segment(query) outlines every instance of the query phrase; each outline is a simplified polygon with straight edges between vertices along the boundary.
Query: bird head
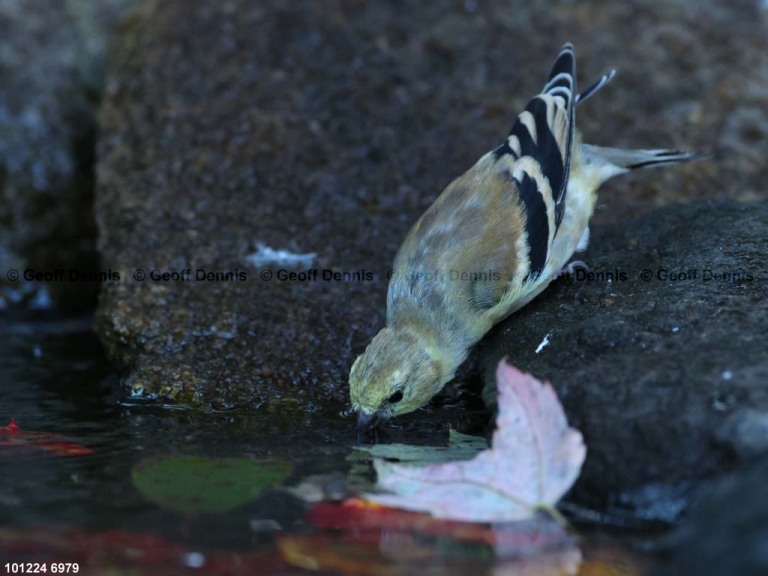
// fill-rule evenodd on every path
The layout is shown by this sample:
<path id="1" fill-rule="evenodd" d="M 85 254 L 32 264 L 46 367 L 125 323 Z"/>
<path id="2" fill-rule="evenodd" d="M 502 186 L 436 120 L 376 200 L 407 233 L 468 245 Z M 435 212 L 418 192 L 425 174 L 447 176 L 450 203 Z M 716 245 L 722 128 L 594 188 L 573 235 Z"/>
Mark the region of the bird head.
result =
<path id="1" fill-rule="evenodd" d="M 358 414 L 358 431 L 364 431 L 372 429 L 383 420 L 413 411 L 423 406 L 438 392 L 452 376 L 452 371 L 446 369 L 435 343 L 427 340 L 424 336 L 413 330 L 390 328 L 384 328 L 376 335 L 362 355 L 357 358 L 351 369 L 349 378 L 350 396 L 354 409 Z"/>

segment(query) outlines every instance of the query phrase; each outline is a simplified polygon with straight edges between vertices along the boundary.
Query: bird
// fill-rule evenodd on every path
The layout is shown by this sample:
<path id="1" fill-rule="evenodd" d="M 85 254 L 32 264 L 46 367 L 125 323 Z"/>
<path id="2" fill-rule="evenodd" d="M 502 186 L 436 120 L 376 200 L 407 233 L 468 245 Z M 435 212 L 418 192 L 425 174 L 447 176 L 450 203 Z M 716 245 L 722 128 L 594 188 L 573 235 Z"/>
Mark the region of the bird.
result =
<path id="1" fill-rule="evenodd" d="M 527 304 L 556 279 L 575 253 L 586 249 L 589 239 L 589 220 L 595 208 L 598 188 L 608 179 L 638 168 L 697 160 L 701 155 L 686 151 L 663 149 L 621 149 L 585 144 L 575 124 L 576 106 L 593 96 L 616 76 L 612 69 L 583 92 L 577 92 L 575 50 L 570 42 L 560 49 L 542 91 L 531 100 L 517 118 L 503 143 L 481 157 L 472 167 L 448 185 L 408 232 L 396 255 L 388 289 L 386 324 L 352 365 L 349 375 L 349 393 L 359 432 L 370 431 L 389 418 L 411 412 L 425 405 L 449 382 L 472 348 L 493 326 Z"/>

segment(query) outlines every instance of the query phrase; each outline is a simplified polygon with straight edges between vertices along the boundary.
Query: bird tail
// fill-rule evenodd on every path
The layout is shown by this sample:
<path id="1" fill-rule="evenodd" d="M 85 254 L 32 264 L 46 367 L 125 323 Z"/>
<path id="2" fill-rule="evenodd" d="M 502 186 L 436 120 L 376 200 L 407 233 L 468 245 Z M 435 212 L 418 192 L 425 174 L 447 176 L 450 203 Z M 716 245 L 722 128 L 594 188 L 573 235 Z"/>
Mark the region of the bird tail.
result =
<path id="1" fill-rule="evenodd" d="M 595 94 L 611 81 L 616 76 L 616 70 L 612 69 L 588 88 L 577 95 L 575 103 L 580 104 L 588 99 Z"/>
<path id="2" fill-rule="evenodd" d="M 706 156 L 690 152 L 664 149 L 644 150 L 630 150 L 582 144 L 578 170 L 581 175 L 593 181 L 597 186 L 613 177 L 638 168 L 699 160 L 707 158 Z"/>
<path id="3" fill-rule="evenodd" d="M 704 155 L 686 151 L 663 149 L 642 149 L 630 150 L 583 144 L 582 151 L 594 161 L 598 161 L 598 163 L 611 165 L 622 172 L 644 167 L 692 161 L 704 159 Z"/>

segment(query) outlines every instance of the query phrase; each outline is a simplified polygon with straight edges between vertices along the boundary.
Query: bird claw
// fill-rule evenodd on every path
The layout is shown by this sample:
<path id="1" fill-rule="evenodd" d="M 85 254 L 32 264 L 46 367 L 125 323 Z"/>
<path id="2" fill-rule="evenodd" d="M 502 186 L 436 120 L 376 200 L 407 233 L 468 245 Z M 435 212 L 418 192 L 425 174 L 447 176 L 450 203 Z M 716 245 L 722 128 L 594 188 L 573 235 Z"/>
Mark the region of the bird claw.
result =
<path id="1" fill-rule="evenodd" d="M 567 276 L 569 277 L 579 270 L 586 272 L 590 271 L 589 267 L 584 261 L 576 260 L 571 262 L 561 269 L 559 276 Z"/>

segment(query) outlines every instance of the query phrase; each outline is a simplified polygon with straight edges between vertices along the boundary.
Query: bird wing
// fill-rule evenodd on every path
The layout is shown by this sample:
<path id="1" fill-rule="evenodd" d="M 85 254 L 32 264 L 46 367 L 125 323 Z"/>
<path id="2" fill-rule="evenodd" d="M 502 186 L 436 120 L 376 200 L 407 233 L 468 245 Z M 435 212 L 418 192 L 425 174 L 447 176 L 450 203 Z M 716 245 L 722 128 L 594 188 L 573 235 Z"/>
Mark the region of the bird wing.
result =
<path id="1" fill-rule="evenodd" d="M 572 44 L 566 44 L 559 53 L 542 92 L 530 101 L 523 112 L 519 115 L 505 142 L 493 152 L 496 161 L 506 163 L 510 169 L 517 168 L 513 172 L 521 189 L 521 198 L 525 204 L 529 220 L 539 221 L 542 217 L 534 213 L 543 205 L 536 196 L 549 187 L 549 197 L 542 202 L 548 209 L 551 204 L 554 211 L 554 233 L 559 226 L 564 214 L 566 193 L 572 153 L 575 126 L 576 82 L 575 56 Z M 548 245 L 549 231 L 540 224 L 530 231 L 536 234 L 528 239 L 532 246 Z M 535 178 L 529 173 L 527 182 L 521 171 L 527 172 L 526 167 L 537 164 L 543 177 L 548 181 L 548 186 L 535 185 Z"/>
<path id="2" fill-rule="evenodd" d="M 542 92 L 531 100 L 517 119 L 504 144 L 480 159 L 476 165 L 451 184 L 419 220 L 406 238 L 395 261 L 395 274 L 388 291 L 388 323 L 392 324 L 397 311 L 412 310 L 414 306 L 442 312 L 441 322 L 450 325 L 449 314 L 458 321 L 467 316 L 504 317 L 504 310 L 535 290 L 536 286 L 524 287 L 525 282 L 538 282 L 545 267 L 554 236 L 562 218 L 574 136 L 575 84 L 575 59 L 572 45 L 566 44 L 559 53 Z M 468 277 L 450 275 L 468 272 Z"/>
<path id="3" fill-rule="evenodd" d="M 496 307 L 508 291 L 511 278 L 523 278 L 528 270 L 523 208 L 516 199 L 518 184 L 505 173 L 492 170 L 494 161 L 488 154 L 474 167 L 451 183 L 430 208 L 426 211 L 408 234 L 395 260 L 395 273 L 389 286 L 388 299 L 388 323 L 394 323 L 394 314 L 413 310 L 412 305 L 435 312 L 430 319 L 450 331 L 473 318 L 485 317 L 490 310 Z M 471 334 L 472 338 L 479 338 L 491 325 L 477 324 L 478 334 Z"/>

